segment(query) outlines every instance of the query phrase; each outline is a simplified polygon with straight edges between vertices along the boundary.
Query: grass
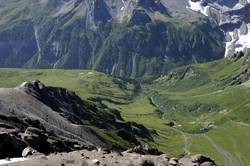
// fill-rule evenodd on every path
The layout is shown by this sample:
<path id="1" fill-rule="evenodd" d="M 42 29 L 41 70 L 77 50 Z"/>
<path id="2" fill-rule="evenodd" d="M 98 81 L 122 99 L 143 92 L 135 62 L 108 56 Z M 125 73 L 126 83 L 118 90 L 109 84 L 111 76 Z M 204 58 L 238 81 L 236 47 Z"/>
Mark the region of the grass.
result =
<path id="1" fill-rule="evenodd" d="M 237 165 L 250 165 L 249 149 L 250 141 L 250 124 L 249 112 L 250 108 L 250 90 L 248 86 L 240 85 L 240 81 L 244 81 L 244 70 L 249 67 L 249 63 L 244 57 L 236 61 L 231 59 L 226 59 L 203 64 L 192 65 L 176 69 L 169 74 L 161 77 L 156 80 L 151 84 L 144 85 L 144 91 L 146 91 L 148 95 L 153 96 L 158 107 L 162 111 L 165 121 L 176 120 L 177 125 L 176 129 L 188 135 L 188 151 L 192 154 L 202 153 L 212 157 L 217 161 L 219 165 L 223 165 L 226 159 L 226 165 L 229 165 L 230 160 L 225 157 L 219 150 L 215 148 L 214 144 L 221 148 L 233 158 Z M 206 136 L 203 133 L 201 129 L 209 123 L 213 123 L 215 127 L 205 132 Z M 212 144 L 207 138 L 208 136 L 213 142 Z"/>
<path id="2" fill-rule="evenodd" d="M 159 149 L 167 153 L 168 154 L 175 156 L 179 156 L 183 154 L 184 153 L 183 148 L 183 141 L 180 133 L 176 131 L 168 126 L 167 127 L 167 122 L 159 117 L 157 113 L 155 111 L 155 107 L 151 105 L 150 101 L 149 101 L 148 97 L 142 94 L 136 98 L 135 99 L 133 103 L 126 105 L 119 106 L 118 109 L 121 110 L 122 115 L 125 120 L 129 121 L 133 121 L 143 125 L 148 128 L 155 131 L 152 133 L 156 133 L 154 136 L 154 145 L 158 147 L 159 147 Z"/>
<path id="3" fill-rule="evenodd" d="M 227 122 L 208 133 L 208 134 L 216 143 L 217 144 L 222 147 L 233 155 L 235 159 L 239 162 L 239 165 L 250 165 L 250 160 L 249 162 L 250 156 L 250 138 L 249 140 L 250 134 L 250 126 L 230 121 L 227 121 Z"/>
<path id="4" fill-rule="evenodd" d="M 218 165 L 229 164 L 230 160 L 217 148 L 223 149 L 223 152 L 228 153 L 236 161 L 238 165 L 250 165 L 250 133 L 250 116 L 249 112 L 250 108 L 250 90 L 248 86 L 235 84 L 235 80 L 241 79 L 242 71 L 249 65 L 245 58 L 235 61 L 228 59 L 213 62 L 188 66 L 176 69 L 168 75 L 162 76 L 152 83 L 142 84 L 142 93 L 135 93 L 137 88 L 135 84 L 94 71 L 78 70 L 40 70 L 18 69 L 0 69 L 0 87 L 13 87 L 25 81 L 38 79 L 47 85 L 64 87 L 74 91 L 81 97 L 85 99 L 92 97 L 101 97 L 103 103 L 120 111 L 123 118 L 127 121 L 133 121 L 143 125 L 152 131 L 154 142 L 149 142 L 171 156 L 177 156 L 190 155 L 200 153 L 210 156 L 215 159 Z M 125 145 L 127 144 L 113 133 L 96 130 L 104 138 L 111 144 L 116 144 L 118 141 Z M 200 130 L 210 123 L 215 126 L 204 133 Z M 171 127 L 167 125 L 170 121 L 176 120 L 176 127 Z M 150 97 L 154 98 L 151 101 Z"/>
<path id="5" fill-rule="evenodd" d="M 0 69 L 0 87 L 14 87 L 26 81 L 39 80 L 45 84 L 49 86 L 53 86 L 62 87 L 75 91 L 79 96 L 85 99 L 94 96 L 107 97 L 120 102 L 125 102 L 129 99 L 134 95 L 134 85 L 117 78 L 114 78 L 98 72 L 87 70 L 59 70 L 55 69 L 51 70 L 45 70 L 15 69 Z"/>

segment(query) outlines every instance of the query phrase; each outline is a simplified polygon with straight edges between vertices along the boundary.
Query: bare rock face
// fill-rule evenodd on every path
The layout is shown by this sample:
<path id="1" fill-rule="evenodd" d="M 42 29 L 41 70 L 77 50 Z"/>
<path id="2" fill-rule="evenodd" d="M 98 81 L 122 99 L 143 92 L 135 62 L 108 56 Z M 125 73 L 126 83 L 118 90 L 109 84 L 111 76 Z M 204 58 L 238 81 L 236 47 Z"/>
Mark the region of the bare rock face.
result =
<path id="1" fill-rule="evenodd" d="M 215 28 L 211 27 L 211 23 L 206 19 L 196 19 L 196 17 L 191 17 L 193 12 L 186 9 L 187 0 L 52 0 L 30 0 L 30 3 L 23 3 L 24 7 L 20 9 L 20 1 L 12 1 L 7 4 L 4 1 L 0 2 L 0 14 L 6 19 L 0 29 L 0 48 L 3 55 L 0 62 L 0 67 L 63 68 L 70 68 L 93 69 L 117 76 L 135 78 L 142 77 L 148 75 L 154 77 L 162 74 L 180 65 L 215 60 L 223 57 L 224 52 L 222 32 Z M 208 31 L 214 34 L 210 36 L 206 31 Z M 184 13 L 179 17 L 179 13 Z M 22 17 L 18 14 L 23 13 Z M 11 11 L 7 13 L 3 11 Z M 180 22 L 185 21 L 185 24 Z M 22 19 L 24 17 L 29 19 Z"/>
<path id="2" fill-rule="evenodd" d="M 84 126 L 86 122 L 87 124 L 100 129 L 113 129 L 118 138 L 119 137 L 133 146 L 139 144 L 138 138 L 144 138 L 153 141 L 149 130 L 142 125 L 137 124 L 133 122 L 125 122 L 121 117 L 117 110 L 109 110 L 108 107 L 102 107 L 92 102 L 83 100 L 73 92 L 64 88 L 48 87 L 43 84 L 40 81 L 36 80 L 30 82 L 26 82 L 12 89 L 0 89 L 0 152 L 1 150 L 0 158 L 13 157 L 21 157 L 23 151 L 23 155 L 26 156 L 30 154 L 30 150 L 24 148 L 30 147 L 39 152 L 47 155 L 56 152 L 67 152 L 84 149 L 93 150 L 99 147 L 106 148 L 115 148 L 125 149 L 121 144 L 113 145 L 112 146 L 105 142 L 105 138 L 98 135 L 96 131 Z"/>
<path id="3" fill-rule="evenodd" d="M 243 22 L 240 28 L 240 35 L 247 35 L 248 33 L 248 27 L 246 23 L 244 22 Z"/>
<path id="4" fill-rule="evenodd" d="M 207 17 L 212 19 L 218 24 L 220 29 L 225 33 L 226 40 L 226 49 L 225 56 L 229 55 L 233 55 L 235 53 L 240 51 L 244 51 L 246 48 L 250 48 L 250 41 L 249 43 L 250 35 L 250 31 L 249 33 L 250 25 L 250 2 L 247 0 L 240 0 L 222 1 L 216 0 L 208 1 L 205 3 L 201 0 L 191 0 L 190 7 L 192 10 L 199 12 Z M 193 5 L 193 9 L 192 6 L 194 2 L 194 4 L 199 7 L 195 8 Z M 229 41 L 229 35 L 231 39 Z"/>

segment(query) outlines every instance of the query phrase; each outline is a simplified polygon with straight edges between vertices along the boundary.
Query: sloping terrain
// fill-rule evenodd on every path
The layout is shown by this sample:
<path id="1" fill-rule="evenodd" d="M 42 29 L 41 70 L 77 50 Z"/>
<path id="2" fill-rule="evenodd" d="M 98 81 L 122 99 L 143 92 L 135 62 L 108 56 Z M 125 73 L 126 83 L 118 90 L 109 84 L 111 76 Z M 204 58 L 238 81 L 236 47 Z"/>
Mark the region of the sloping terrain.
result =
<path id="1" fill-rule="evenodd" d="M 249 98 L 250 94 L 249 87 L 249 52 L 241 53 L 236 54 L 223 60 L 202 64 L 192 65 L 181 67 L 171 72 L 167 75 L 163 75 L 152 82 L 144 82 L 141 86 L 137 83 L 131 80 L 124 80 L 93 71 L 73 70 L 39 70 L 17 69 L 0 69 L 0 83 L 1 87 L 13 87 L 26 80 L 31 80 L 38 79 L 50 86 L 58 86 L 67 88 L 75 91 L 81 98 L 89 100 L 98 105 L 105 105 L 116 110 L 119 110 L 122 117 L 125 121 L 133 121 L 148 128 L 154 141 L 149 141 L 141 138 L 141 141 L 157 147 L 162 151 L 170 155 L 179 157 L 188 156 L 199 153 L 207 155 L 213 158 L 220 165 L 249 165 L 249 133 L 250 129 L 249 124 Z M 103 138 L 117 138 L 117 136 L 108 134 Z M 107 130 L 100 130 L 95 128 L 95 131 L 100 131 L 102 136 Z M 123 141 L 119 138 L 116 142 Z"/>
<path id="2" fill-rule="evenodd" d="M 140 144 L 140 140 L 144 139 L 149 141 L 153 141 L 150 133 L 144 126 L 131 122 L 125 122 L 122 118 L 117 110 L 110 109 L 106 106 L 102 104 L 95 104 L 89 101 L 85 101 L 79 98 L 75 93 L 62 88 L 48 87 L 38 81 L 31 82 L 26 82 L 14 88 L 0 88 L 0 119 L 1 141 L 0 145 L 1 153 L 0 158 L 11 157 L 20 157 L 24 148 L 30 146 L 34 148 L 39 152 L 46 154 L 53 152 L 74 150 L 83 148 L 92 149 L 100 147 L 123 149 L 131 146 Z"/>
<path id="3" fill-rule="evenodd" d="M 223 58 L 224 54 L 224 37 L 222 32 L 208 19 L 201 15 L 183 7 L 186 2 L 181 3 L 178 1 L 128 0 L 125 1 L 121 0 L 114 1 L 108 0 L 96 0 L 92 1 L 88 0 L 55 0 L 51 1 L 45 0 L 24 0 L 20 1 L 12 0 L 0 0 L 0 67 L 19 67 L 48 68 L 95 69 L 110 74 L 118 76 L 134 78 L 143 76 L 150 77 L 158 75 L 180 65 L 208 61 Z"/>
<path id="4" fill-rule="evenodd" d="M 249 98 L 250 94 L 248 82 L 249 78 L 249 51 L 244 56 L 240 53 L 232 57 L 226 59 L 205 64 L 194 65 L 183 67 L 173 71 L 168 75 L 160 77 L 151 84 L 145 86 L 146 90 L 157 108 L 159 113 L 164 120 L 168 121 L 167 123 L 183 134 L 183 140 L 186 145 L 184 149 L 187 155 L 199 152 L 212 156 L 222 165 L 249 165 L 249 134 L 250 129 L 249 122 Z M 202 148 L 199 144 L 203 144 Z"/>

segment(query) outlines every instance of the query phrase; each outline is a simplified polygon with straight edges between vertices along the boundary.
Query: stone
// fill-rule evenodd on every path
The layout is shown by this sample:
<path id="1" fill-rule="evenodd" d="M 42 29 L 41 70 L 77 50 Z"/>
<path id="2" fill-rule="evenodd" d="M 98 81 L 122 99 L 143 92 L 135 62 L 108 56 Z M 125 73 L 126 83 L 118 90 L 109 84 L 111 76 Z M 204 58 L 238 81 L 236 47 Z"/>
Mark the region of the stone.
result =
<path id="1" fill-rule="evenodd" d="M 128 150 L 127 152 L 130 153 L 136 153 L 144 155 L 159 155 L 164 154 L 157 149 L 158 148 L 153 148 L 151 147 L 147 144 L 144 145 L 140 145 Z"/>
<path id="2" fill-rule="evenodd" d="M 215 160 L 213 160 L 209 157 L 199 154 L 198 155 L 192 156 L 191 159 L 192 163 L 203 164 L 201 163 L 209 162 L 215 165 L 216 165 L 214 161 Z"/>
<path id="3" fill-rule="evenodd" d="M 203 162 L 205 163 L 201 163 L 200 166 L 215 166 L 215 164 L 211 162 Z"/>
<path id="4" fill-rule="evenodd" d="M 142 165 L 143 166 L 155 166 L 154 162 L 150 160 L 145 160 Z"/>
<path id="5" fill-rule="evenodd" d="M 179 165 L 178 164 L 178 159 L 176 158 L 172 158 L 169 160 L 169 164 L 173 166 Z"/>
<path id="6" fill-rule="evenodd" d="M 97 159 L 93 159 L 92 162 L 93 164 L 100 165 L 100 161 Z"/>
<path id="7" fill-rule="evenodd" d="M 25 157 L 30 156 L 37 152 L 36 150 L 31 147 L 27 147 L 23 150 L 22 155 L 22 157 Z"/>

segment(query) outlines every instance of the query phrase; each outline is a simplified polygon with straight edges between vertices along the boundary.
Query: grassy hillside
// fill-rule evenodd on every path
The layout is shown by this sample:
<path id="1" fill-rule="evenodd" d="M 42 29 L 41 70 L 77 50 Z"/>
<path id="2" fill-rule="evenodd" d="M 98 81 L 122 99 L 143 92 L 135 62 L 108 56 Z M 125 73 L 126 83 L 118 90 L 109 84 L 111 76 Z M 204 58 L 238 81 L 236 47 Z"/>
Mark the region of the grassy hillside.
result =
<path id="1" fill-rule="evenodd" d="M 0 87 L 14 87 L 18 85 L 23 82 L 37 79 L 41 81 L 46 85 L 64 87 L 71 90 L 75 91 L 78 95 L 84 99 L 95 96 L 96 97 L 108 98 L 117 102 L 128 102 L 132 99 L 134 94 L 137 90 L 134 84 L 130 83 L 114 77 L 108 76 L 102 73 L 88 70 L 41 70 L 19 69 L 0 69 Z"/>
<path id="2" fill-rule="evenodd" d="M 173 71 L 168 75 L 160 77 L 151 84 L 144 85 L 144 89 L 148 95 L 152 97 L 164 120 L 175 123 L 175 129 L 183 133 L 186 138 L 187 148 L 187 152 L 191 154 L 202 153 L 212 156 L 222 165 L 250 165 L 249 155 L 250 153 L 250 137 L 248 133 L 250 133 L 250 103 L 250 88 L 248 84 L 249 74 L 249 53 L 243 57 L 239 54 L 237 56 L 222 60 L 204 64 L 185 66 Z"/>
<path id="3" fill-rule="evenodd" d="M 14 0 L 0 0 L 0 45 L 1 52 L 0 63 L 0 67 L 62 68 L 73 69 L 93 69 L 117 76 L 132 78 L 139 78 L 137 77 L 149 78 L 167 72 L 175 67 L 186 64 L 211 61 L 222 58 L 224 53 L 224 37 L 220 30 L 210 21 L 199 14 L 187 10 L 185 14 L 188 19 L 185 19 L 179 16 L 171 16 L 163 11 L 152 12 L 150 4 L 144 5 L 135 5 L 132 1 L 122 12 L 115 9 L 121 9 L 120 1 L 73 1 L 55 0 L 51 1 L 45 0 L 24 0 L 20 1 Z M 149 19 L 145 22 L 141 21 L 140 17 L 145 17 Z M 156 0 L 153 4 L 160 2 Z"/>
<path id="4" fill-rule="evenodd" d="M 92 109 L 97 107 L 98 108 L 91 113 L 91 119 L 84 121 L 84 127 L 89 128 L 100 136 L 100 139 L 104 141 L 108 147 L 118 146 L 125 148 L 137 143 L 141 139 L 150 140 L 151 138 L 149 132 L 143 126 L 132 123 L 128 123 L 122 119 L 117 111 L 107 107 L 98 101 L 102 100 L 106 100 L 111 103 L 122 104 L 131 102 L 133 96 L 137 94 L 139 89 L 133 84 L 122 80 L 118 78 L 110 77 L 102 73 L 92 71 L 80 70 L 40 70 L 18 69 L 0 69 L 0 88 L 6 88 L 15 87 L 19 85 L 23 82 L 35 80 L 39 80 L 47 86 L 62 87 L 66 88 L 75 92 L 90 105 Z"/>
<path id="5" fill-rule="evenodd" d="M 0 69 L 0 87 L 12 87 L 17 85 L 21 82 L 35 79 L 39 79 L 47 85 L 64 87 L 73 90 L 84 99 L 93 99 L 120 111 L 123 118 L 127 121 L 133 121 L 142 124 L 150 130 L 153 136 L 154 142 L 149 143 L 155 145 L 163 151 L 171 155 L 180 156 L 201 153 L 211 156 L 217 161 L 219 165 L 250 165 L 250 147 L 250 116 L 249 112 L 250 108 L 250 88 L 247 81 L 250 75 L 249 68 L 250 64 L 248 55 L 243 56 L 239 53 L 237 56 L 204 64 L 192 65 L 182 67 L 162 76 L 150 83 L 145 83 L 140 86 L 132 81 L 127 81 L 109 76 L 99 72 L 82 70 L 40 70 L 18 69 Z M 109 141 L 113 136 L 117 142 L 122 141 L 116 138 L 116 135 L 104 135 Z M 98 131 L 102 134 L 106 131 Z M 140 140 L 143 142 L 147 140 Z"/>

